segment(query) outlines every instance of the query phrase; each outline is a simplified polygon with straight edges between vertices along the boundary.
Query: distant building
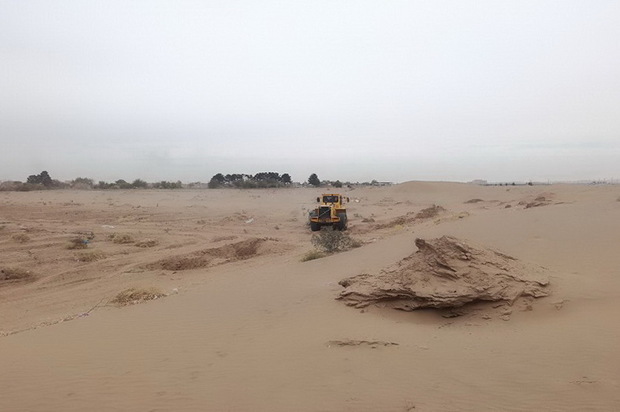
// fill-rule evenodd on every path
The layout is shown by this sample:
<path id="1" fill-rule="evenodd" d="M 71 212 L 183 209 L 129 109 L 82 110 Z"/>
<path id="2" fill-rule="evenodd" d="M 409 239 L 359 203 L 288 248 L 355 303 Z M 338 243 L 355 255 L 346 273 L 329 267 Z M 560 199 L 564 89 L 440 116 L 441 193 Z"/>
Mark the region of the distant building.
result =
<path id="1" fill-rule="evenodd" d="M 482 185 L 486 185 L 488 184 L 487 180 L 479 179 L 474 180 L 469 182 L 471 184 Z"/>

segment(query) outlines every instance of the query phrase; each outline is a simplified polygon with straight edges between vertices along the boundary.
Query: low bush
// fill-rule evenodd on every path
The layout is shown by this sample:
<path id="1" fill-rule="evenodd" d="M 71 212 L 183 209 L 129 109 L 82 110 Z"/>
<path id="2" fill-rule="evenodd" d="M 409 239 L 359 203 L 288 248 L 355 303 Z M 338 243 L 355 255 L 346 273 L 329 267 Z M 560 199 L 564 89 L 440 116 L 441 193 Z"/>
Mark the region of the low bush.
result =
<path id="1" fill-rule="evenodd" d="M 85 252 L 81 252 L 77 254 L 77 260 L 81 262 L 92 262 L 103 259 L 105 258 L 105 254 L 103 252 L 97 251 L 87 251 Z"/>
<path id="2" fill-rule="evenodd" d="M 319 233 L 312 236 L 311 242 L 318 250 L 327 253 L 334 253 L 343 251 L 362 246 L 360 241 L 352 238 L 345 232 L 334 230 L 329 227 L 324 227 Z"/>
<path id="3" fill-rule="evenodd" d="M 120 244 L 125 244 L 134 243 L 135 241 L 132 236 L 128 234 L 124 234 L 112 233 L 113 234 L 109 235 L 109 239 L 113 241 L 113 243 Z"/>

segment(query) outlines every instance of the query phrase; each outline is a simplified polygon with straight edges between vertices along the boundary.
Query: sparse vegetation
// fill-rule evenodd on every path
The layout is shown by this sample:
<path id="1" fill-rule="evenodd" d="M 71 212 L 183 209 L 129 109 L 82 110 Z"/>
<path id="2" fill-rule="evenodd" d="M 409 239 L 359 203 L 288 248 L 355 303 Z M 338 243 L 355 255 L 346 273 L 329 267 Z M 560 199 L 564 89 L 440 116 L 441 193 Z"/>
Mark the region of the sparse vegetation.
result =
<path id="1" fill-rule="evenodd" d="M 78 261 L 83 262 L 92 262 L 103 259 L 105 258 L 105 254 L 102 252 L 92 250 L 94 251 L 87 251 L 78 253 L 76 257 Z"/>
<path id="2" fill-rule="evenodd" d="M 148 248 L 153 247 L 158 245 L 159 243 L 157 240 L 153 239 L 144 239 L 135 243 L 135 246 L 143 248 Z"/>
<path id="3" fill-rule="evenodd" d="M 158 288 L 151 287 L 149 288 L 131 288 L 124 290 L 116 295 L 114 299 L 110 302 L 118 306 L 123 306 L 141 303 L 142 302 L 156 299 L 167 295 Z"/>
<path id="4" fill-rule="evenodd" d="M 345 232 L 333 230 L 331 228 L 325 227 L 319 233 L 312 236 L 311 242 L 318 250 L 329 254 L 343 251 L 359 247 L 363 244 L 360 241 L 352 238 Z"/>
<path id="5" fill-rule="evenodd" d="M 109 235 L 109 239 L 113 241 L 113 243 L 120 244 L 127 244 L 134 243 L 135 241 L 131 235 L 127 234 L 126 234 L 113 233 Z"/>
<path id="6" fill-rule="evenodd" d="M 44 171 L 37 175 L 30 175 L 25 183 L 18 181 L 9 181 L 0 183 L 0 191 L 27 191 L 53 189 L 60 189 L 68 187 L 67 184 L 51 178 L 47 171 Z"/>
<path id="7" fill-rule="evenodd" d="M 322 258 L 328 255 L 324 252 L 323 252 L 316 250 L 312 250 L 308 252 L 301 258 L 302 263 L 303 262 L 304 262 L 321 258 Z"/>
<path id="8" fill-rule="evenodd" d="M 30 241 L 30 237 L 27 234 L 23 233 L 17 233 L 19 234 L 14 234 L 12 237 L 13 240 L 20 243 L 26 243 Z"/>
<path id="9" fill-rule="evenodd" d="M 183 188 L 183 185 L 181 181 L 174 182 L 162 181 L 153 184 L 153 188 L 160 189 L 179 189 Z"/>
<path id="10" fill-rule="evenodd" d="M 70 187 L 74 189 L 85 190 L 91 189 L 94 187 L 94 183 L 93 179 L 79 177 L 70 182 Z"/>
<path id="11" fill-rule="evenodd" d="M 415 215 L 416 220 L 417 219 L 427 219 L 435 217 L 446 210 L 446 209 L 441 206 L 435 205 L 430 206 L 430 207 L 423 209 Z"/>
<path id="12" fill-rule="evenodd" d="M 96 189 L 110 190 L 111 189 L 139 189 L 148 188 L 149 184 L 145 181 L 141 179 L 136 179 L 131 183 L 129 183 L 123 179 L 120 179 L 112 183 L 110 183 L 103 181 L 99 181 L 96 185 L 92 186 Z M 158 188 L 178 188 L 182 187 L 182 183 L 180 181 L 175 183 L 164 182 L 154 183 L 151 187 Z"/>
<path id="13" fill-rule="evenodd" d="M 86 249 L 88 245 L 89 242 L 87 238 L 81 237 L 77 237 L 70 239 L 69 243 L 66 247 L 66 248 L 71 250 L 80 249 Z"/>
<path id="14" fill-rule="evenodd" d="M 31 271 L 20 268 L 4 268 L 0 270 L 0 281 L 23 281 L 34 280 L 35 278 Z"/>

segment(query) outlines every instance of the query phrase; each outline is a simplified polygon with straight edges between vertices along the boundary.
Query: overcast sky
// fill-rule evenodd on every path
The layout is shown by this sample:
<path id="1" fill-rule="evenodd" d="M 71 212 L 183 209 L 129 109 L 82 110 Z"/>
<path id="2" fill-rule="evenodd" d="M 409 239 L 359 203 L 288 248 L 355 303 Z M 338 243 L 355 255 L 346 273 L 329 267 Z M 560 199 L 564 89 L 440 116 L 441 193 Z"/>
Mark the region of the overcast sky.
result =
<path id="1" fill-rule="evenodd" d="M 207 181 L 216 173 L 288 172 L 298 182 L 316 172 L 321 179 L 362 181 L 453 180 L 558 180 L 620 178 L 620 3 L 616 1 L 496 1 L 378 1 L 255 1 L 174 1 L 0 0 L 0 180 L 22 180 L 45 169 L 54 178 L 65 180 L 80 176 L 106 181 L 124 179 Z"/>

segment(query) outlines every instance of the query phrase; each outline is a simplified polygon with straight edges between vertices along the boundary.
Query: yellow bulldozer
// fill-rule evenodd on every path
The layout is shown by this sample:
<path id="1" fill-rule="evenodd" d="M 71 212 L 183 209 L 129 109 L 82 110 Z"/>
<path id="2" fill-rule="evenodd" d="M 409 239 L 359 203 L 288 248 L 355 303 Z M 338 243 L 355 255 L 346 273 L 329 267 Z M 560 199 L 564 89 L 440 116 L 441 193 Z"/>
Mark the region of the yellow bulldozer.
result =
<path id="1" fill-rule="evenodd" d="M 322 226 L 332 226 L 334 230 L 347 230 L 347 215 L 344 203 L 349 201 L 349 198 L 338 194 L 324 194 L 320 197 L 316 197 L 319 204 L 319 206 L 309 212 L 309 223 L 312 231 L 319 231 Z"/>

